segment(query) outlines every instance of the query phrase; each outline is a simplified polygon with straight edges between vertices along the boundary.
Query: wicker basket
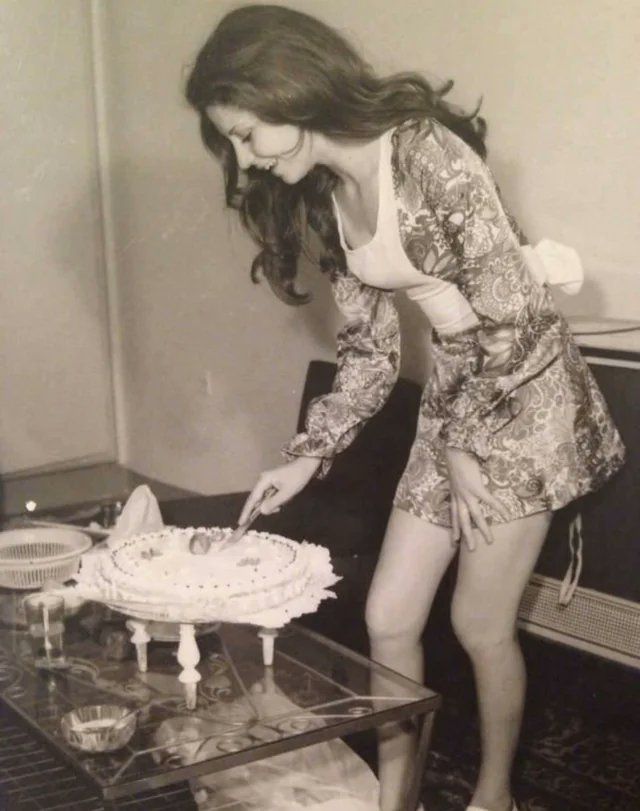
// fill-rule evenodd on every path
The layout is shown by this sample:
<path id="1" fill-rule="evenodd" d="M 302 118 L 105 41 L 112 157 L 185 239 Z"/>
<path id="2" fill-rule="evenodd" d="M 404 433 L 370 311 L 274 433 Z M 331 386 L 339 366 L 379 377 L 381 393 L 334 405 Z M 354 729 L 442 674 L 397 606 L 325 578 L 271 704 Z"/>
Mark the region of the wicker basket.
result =
<path id="1" fill-rule="evenodd" d="M 74 576 L 78 570 L 81 555 L 92 546 L 91 539 L 81 531 L 49 528 L 25 528 L 0 532 L 0 586 L 15 589 L 36 589 L 42 586 L 48 581 L 64 582 Z"/>

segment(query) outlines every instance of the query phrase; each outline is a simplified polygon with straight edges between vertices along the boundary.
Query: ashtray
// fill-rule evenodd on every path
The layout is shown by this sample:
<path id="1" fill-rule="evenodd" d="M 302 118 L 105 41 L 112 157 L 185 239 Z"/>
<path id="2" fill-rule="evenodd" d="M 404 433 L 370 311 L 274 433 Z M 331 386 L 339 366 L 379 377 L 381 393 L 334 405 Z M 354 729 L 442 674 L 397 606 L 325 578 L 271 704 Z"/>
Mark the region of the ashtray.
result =
<path id="1" fill-rule="evenodd" d="M 72 746 L 83 751 L 95 753 L 115 751 L 125 746 L 131 738 L 135 730 L 137 713 L 130 708 L 115 704 L 101 704 L 80 707 L 65 714 L 61 719 L 61 731 L 66 741 Z"/>

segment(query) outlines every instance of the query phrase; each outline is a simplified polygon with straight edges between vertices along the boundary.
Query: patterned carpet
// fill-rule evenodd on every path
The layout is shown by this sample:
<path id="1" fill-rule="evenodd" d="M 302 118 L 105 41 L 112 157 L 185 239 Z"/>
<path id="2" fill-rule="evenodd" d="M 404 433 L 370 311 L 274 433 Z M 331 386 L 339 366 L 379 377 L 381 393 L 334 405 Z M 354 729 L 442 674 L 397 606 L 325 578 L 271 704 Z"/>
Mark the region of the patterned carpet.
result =
<path id="1" fill-rule="evenodd" d="M 528 697 L 521 744 L 514 770 L 514 789 L 521 811 L 640 811 L 640 672 L 545 641 L 526 636 L 522 640 L 529 673 Z M 462 811 L 468 802 L 476 773 L 479 753 L 477 725 L 468 719 L 475 718 L 475 703 L 472 695 L 470 668 L 459 651 L 450 650 L 447 664 L 442 664 L 432 680 L 434 687 L 443 693 L 445 700 L 437 725 L 422 800 L 429 811 Z"/>
<path id="2" fill-rule="evenodd" d="M 515 791 L 522 811 L 640 811 L 640 673 L 527 635 L 523 640 L 530 678 L 522 742 L 514 772 Z M 444 705 L 438 719 L 424 784 L 423 801 L 428 811 L 462 811 L 468 802 L 478 763 L 478 736 L 469 665 L 453 643 L 440 641 L 437 662 L 430 671 L 429 683 L 444 695 Z M 14 716 L 0 708 L 0 811 L 100 811 L 103 806 L 95 794 L 77 779 L 75 773 L 25 730 Z M 196 807 L 187 788 L 181 785 L 152 794 L 140 795 L 121 805 L 128 811 L 192 811 Z"/>

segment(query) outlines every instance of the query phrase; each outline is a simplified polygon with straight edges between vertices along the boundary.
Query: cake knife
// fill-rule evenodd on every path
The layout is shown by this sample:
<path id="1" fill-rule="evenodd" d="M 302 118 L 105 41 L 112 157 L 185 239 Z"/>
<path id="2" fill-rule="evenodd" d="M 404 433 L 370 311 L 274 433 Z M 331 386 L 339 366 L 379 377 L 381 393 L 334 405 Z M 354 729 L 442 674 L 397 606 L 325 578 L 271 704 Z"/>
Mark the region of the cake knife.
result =
<path id="1" fill-rule="evenodd" d="M 250 527 L 260 514 L 262 503 L 277 492 L 277 487 L 271 486 L 266 489 L 252 508 L 246 520 L 241 524 L 239 524 L 229 537 L 221 541 L 217 546 L 218 551 L 236 543 L 244 536 Z M 203 555 L 208 552 L 212 544 L 212 539 L 203 533 L 196 532 L 191 537 L 189 543 L 189 550 L 192 554 Z"/>

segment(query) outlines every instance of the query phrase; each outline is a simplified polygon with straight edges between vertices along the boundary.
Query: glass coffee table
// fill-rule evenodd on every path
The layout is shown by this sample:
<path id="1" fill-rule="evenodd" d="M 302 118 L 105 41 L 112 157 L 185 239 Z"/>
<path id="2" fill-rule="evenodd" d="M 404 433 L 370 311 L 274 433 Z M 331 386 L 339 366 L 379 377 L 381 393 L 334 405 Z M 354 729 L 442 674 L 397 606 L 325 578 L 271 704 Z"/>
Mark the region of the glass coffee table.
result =
<path id="1" fill-rule="evenodd" d="M 65 621 L 66 669 L 36 670 L 29 637 L 17 610 L 19 595 L 3 595 L 0 619 L 0 699 L 16 712 L 30 729 L 39 735 L 100 793 L 107 808 L 115 809 L 129 795 L 223 772 L 318 744 L 339 739 L 388 723 L 416 719 L 419 741 L 407 805 L 408 811 L 416 808 L 434 717 L 441 700 L 437 694 L 294 622 L 278 632 L 273 666 L 263 665 L 262 642 L 254 626 L 226 624 L 199 628 L 200 672 L 196 709 L 187 711 L 176 653 L 177 630 L 168 626 L 149 644 L 147 673 L 140 673 L 123 616 L 90 602 Z M 69 711 L 87 705 L 116 703 L 137 710 L 137 726 L 132 738 L 123 748 L 111 753 L 91 754 L 72 748 L 61 733 L 61 717 Z M 207 800 L 207 809 L 229 807 L 228 798 L 216 806 L 216 790 Z M 204 783 L 215 785 L 211 777 Z"/>

